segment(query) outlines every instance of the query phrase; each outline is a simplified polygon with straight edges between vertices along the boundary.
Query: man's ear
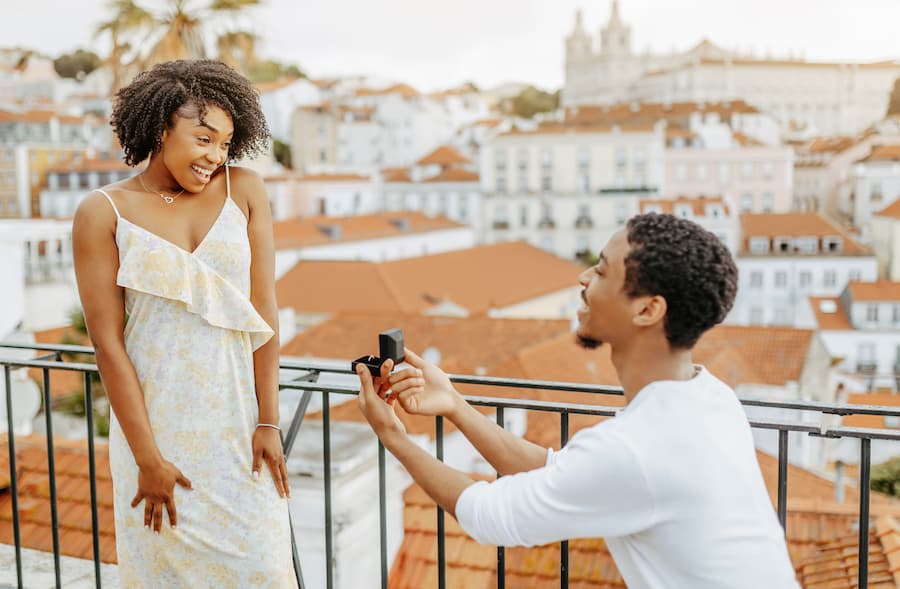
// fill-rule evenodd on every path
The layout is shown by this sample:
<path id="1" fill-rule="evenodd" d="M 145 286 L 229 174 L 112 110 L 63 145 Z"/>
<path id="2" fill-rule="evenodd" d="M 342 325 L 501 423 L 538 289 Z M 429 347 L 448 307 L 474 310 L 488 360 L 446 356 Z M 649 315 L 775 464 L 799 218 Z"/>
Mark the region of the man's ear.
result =
<path id="1" fill-rule="evenodd" d="M 647 327 L 664 322 L 667 311 L 667 303 L 663 296 L 655 295 L 654 296 L 638 297 L 635 301 L 639 305 L 636 313 L 633 317 L 633 322 L 636 326 Z"/>

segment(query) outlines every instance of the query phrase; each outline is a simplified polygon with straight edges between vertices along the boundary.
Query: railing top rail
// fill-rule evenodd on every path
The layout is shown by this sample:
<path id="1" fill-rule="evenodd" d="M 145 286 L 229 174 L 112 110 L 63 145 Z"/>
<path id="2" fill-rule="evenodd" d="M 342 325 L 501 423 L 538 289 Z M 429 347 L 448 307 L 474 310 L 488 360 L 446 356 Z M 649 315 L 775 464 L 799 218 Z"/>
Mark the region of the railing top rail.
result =
<path id="1" fill-rule="evenodd" d="M 449 379 L 460 384 L 594 394 L 623 395 L 622 389 L 617 387 L 557 381 L 451 374 Z M 742 405 L 775 409 L 785 409 L 833 415 L 875 415 L 889 417 L 900 417 L 900 407 L 807 401 L 777 401 L 753 398 L 740 398 Z M 613 415 L 617 408 L 585 404 L 541 402 L 531 400 L 469 396 L 470 403 L 536 410 L 598 415 Z M 900 431 L 840 427 L 824 428 L 817 425 L 769 421 L 751 422 L 758 427 L 770 429 L 783 429 L 790 425 L 790 431 L 802 431 L 830 437 L 867 437 L 873 439 L 900 439 Z M 96 364 L 78 362 L 49 360 L 42 358 L 25 359 L 0 357 L 0 366 L 91 372 L 97 372 Z M 336 374 L 352 374 L 349 363 L 288 358 L 280 360 L 281 369 Z M 79 345 L 0 342 L 0 349 L 30 350 L 61 353 L 94 354 L 93 347 Z M 279 385 L 284 389 L 345 394 L 358 394 L 358 387 L 346 385 L 284 380 Z"/>

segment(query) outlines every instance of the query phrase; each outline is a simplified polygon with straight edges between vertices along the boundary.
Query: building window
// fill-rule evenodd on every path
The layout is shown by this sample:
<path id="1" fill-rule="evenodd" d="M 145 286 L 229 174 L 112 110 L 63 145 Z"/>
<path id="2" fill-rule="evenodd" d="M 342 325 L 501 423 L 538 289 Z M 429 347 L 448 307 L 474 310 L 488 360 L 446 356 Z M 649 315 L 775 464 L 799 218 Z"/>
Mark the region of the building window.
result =
<path id="1" fill-rule="evenodd" d="M 628 209 L 626 204 L 620 202 L 615 204 L 615 216 L 616 224 L 620 226 L 625 224 L 628 219 Z"/>
<path id="2" fill-rule="evenodd" d="M 818 250 L 818 239 L 814 237 L 795 238 L 795 246 L 798 251 L 803 254 L 815 254 Z"/>
<path id="3" fill-rule="evenodd" d="M 842 238 L 838 237 L 827 237 L 823 239 L 823 251 L 826 253 L 838 253 L 842 251 L 843 247 L 843 242 Z"/>
<path id="4" fill-rule="evenodd" d="M 866 304 L 866 322 L 874 323 L 878 321 L 878 304 Z"/>
<path id="5" fill-rule="evenodd" d="M 578 189 L 581 193 L 585 193 L 589 192 L 589 185 L 590 183 L 588 174 L 579 172 L 578 179 Z"/>
<path id="6" fill-rule="evenodd" d="M 861 277 L 861 271 L 857 269 L 851 269 L 848 273 L 848 282 L 856 282 L 860 281 Z"/>
<path id="7" fill-rule="evenodd" d="M 762 194 L 762 208 L 764 213 L 772 213 L 774 204 L 773 193 L 767 191 Z"/>
<path id="8" fill-rule="evenodd" d="M 785 325 L 789 324 L 789 314 L 786 308 L 780 307 L 776 307 L 774 311 L 774 316 L 773 320 L 775 324 L 780 325 Z"/>
<path id="9" fill-rule="evenodd" d="M 459 199 L 458 212 L 460 220 L 465 221 L 468 219 L 468 197 L 464 195 Z"/>
<path id="10" fill-rule="evenodd" d="M 895 324 L 900 324 L 900 304 L 893 304 L 893 315 L 892 319 Z M 900 353 L 900 347 L 898 347 L 898 353 Z M 900 360 L 900 358 L 897 359 Z"/>
<path id="11" fill-rule="evenodd" d="M 687 165 L 684 163 L 677 163 L 675 167 L 675 177 L 677 181 L 681 182 L 686 181 L 687 177 Z"/>
<path id="12" fill-rule="evenodd" d="M 496 179 L 496 189 L 497 193 L 501 194 L 505 194 L 507 190 L 506 181 L 506 175 L 498 175 Z"/>
<path id="13" fill-rule="evenodd" d="M 546 234 L 541 237 L 541 248 L 548 252 L 552 252 L 554 248 L 553 236 L 550 234 Z"/>
<path id="14" fill-rule="evenodd" d="M 550 192 L 552 189 L 552 176 L 548 173 L 543 173 L 541 180 L 541 190 L 545 192 Z"/>
<path id="15" fill-rule="evenodd" d="M 798 275 L 798 284 L 800 288 L 808 288 L 812 281 L 812 273 L 809 271 L 801 271 Z"/>
<path id="16" fill-rule="evenodd" d="M 743 193 L 741 197 L 741 201 L 740 205 L 741 209 L 741 212 L 748 212 L 752 211 L 753 207 L 753 197 L 752 193 Z"/>
<path id="17" fill-rule="evenodd" d="M 528 180 L 527 175 L 524 171 L 520 170 L 518 177 L 518 191 L 521 193 L 528 193 Z"/>
<path id="18" fill-rule="evenodd" d="M 761 307 L 755 306 L 750 308 L 749 319 L 749 323 L 752 325 L 763 325 L 763 310 Z"/>
<path id="19" fill-rule="evenodd" d="M 520 205 L 520 225 L 523 229 L 528 226 L 528 205 Z"/>
<path id="20" fill-rule="evenodd" d="M 675 209 L 675 215 L 682 218 L 686 218 L 690 219 L 693 215 L 692 207 L 689 205 L 677 205 Z"/>
<path id="21" fill-rule="evenodd" d="M 719 184 L 724 185 L 729 184 L 730 178 L 730 173 L 731 171 L 730 164 L 726 163 L 720 163 L 718 169 Z"/>
<path id="22" fill-rule="evenodd" d="M 752 179 L 753 175 L 753 162 L 743 162 L 741 165 L 741 174 L 743 179 L 748 180 Z"/>
<path id="23" fill-rule="evenodd" d="M 770 244 L 770 240 L 766 237 L 754 237 L 749 240 L 750 249 L 751 253 L 756 254 L 764 254 L 769 252 Z"/>
<path id="24" fill-rule="evenodd" d="M 772 180 L 774 173 L 774 166 L 772 162 L 764 162 L 762 165 L 762 175 L 765 180 Z"/>
<path id="25" fill-rule="evenodd" d="M 508 229 L 509 225 L 507 209 L 506 205 L 499 205 L 494 208 L 493 229 Z"/>
<path id="26" fill-rule="evenodd" d="M 494 157 L 495 167 L 498 171 L 506 169 L 506 151 L 498 149 L 494 153 Z"/>
<path id="27" fill-rule="evenodd" d="M 823 285 L 826 287 L 833 288 L 836 284 L 836 272 L 833 270 L 825 270 L 823 277 Z"/>
<path id="28" fill-rule="evenodd" d="M 706 181 L 708 176 L 708 167 L 706 163 L 701 162 L 697 164 L 695 169 L 696 175 L 696 179 L 699 181 Z"/>
<path id="29" fill-rule="evenodd" d="M 776 271 L 774 277 L 774 283 L 776 288 L 783 289 L 787 287 L 787 272 L 782 270 L 783 271 Z"/>
<path id="30" fill-rule="evenodd" d="M 551 150 L 546 148 L 541 150 L 540 154 L 541 160 L 541 167 L 545 169 L 552 168 L 553 162 L 553 155 Z"/>
<path id="31" fill-rule="evenodd" d="M 877 202 L 883 200 L 883 193 L 882 186 L 881 182 L 876 181 L 872 181 L 870 188 L 870 200 Z"/>
<path id="32" fill-rule="evenodd" d="M 763 275 L 762 271 L 755 270 L 750 273 L 750 288 L 763 288 Z"/>

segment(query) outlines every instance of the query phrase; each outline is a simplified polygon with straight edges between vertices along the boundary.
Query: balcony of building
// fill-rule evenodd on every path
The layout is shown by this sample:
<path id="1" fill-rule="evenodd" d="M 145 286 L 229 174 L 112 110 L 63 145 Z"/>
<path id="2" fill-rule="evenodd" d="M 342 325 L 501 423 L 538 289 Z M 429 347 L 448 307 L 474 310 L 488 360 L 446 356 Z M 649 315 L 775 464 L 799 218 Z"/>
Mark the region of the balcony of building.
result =
<path id="1" fill-rule="evenodd" d="M 559 586 L 624 587 L 605 543 L 599 539 L 581 539 L 528 549 L 477 545 L 415 485 L 403 490 L 409 481 L 366 426 L 344 420 L 354 403 L 337 404 L 359 392 L 352 384 L 337 384 L 335 374 L 353 382 L 348 363 L 283 360 L 281 394 L 296 400 L 293 415 L 283 415 L 284 445 L 294 488 L 292 503 L 295 563 L 302 587 L 379 587 L 386 588 Z M 42 407 L 53 407 L 55 390 L 67 379 L 82 383 L 84 407 L 95 407 L 96 371 L 90 347 L 62 345 L 0 344 L 7 448 L 0 448 L 0 587 L 118 587 L 111 483 L 106 445 L 92 411 L 85 411 L 81 440 L 55 437 L 55 411 L 41 411 L 33 433 L 16 430 L 17 376 L 26 370 L 37 377 Z M 849 415 L 900 419 L 900 407 L 742 399 L 755 433 L 766 432 L 775 443 L 773 455 L 758 450 L 759 463 L 780 522 L 784 528 L 794 566 L 803 587 L 899 586 L 894 574 L 900 539 L 900 501 L 870 490 L 873 444 L 896 444 L 900 437 L 896 430 L 844 426 L 837 419 Z M 579 429 L 616 414 L 625 402 L 618 388 L 570 383 L 451 374 L 471 404 L 482 409 L 503 427 L 515 427 L 515 415 L 542 422 L 548 445 L 562 446 Z M 852 448 L 860 466 L 855 470 L 841 466 L 833 477 L 814 474 L 791 463 L 801 437 L 835 441 Z M 412 434 L 430 434 L 436 456 L 442 460 L 453 433 L 452 425 L 437 417 L 423 430 L 410 429 Z"/>

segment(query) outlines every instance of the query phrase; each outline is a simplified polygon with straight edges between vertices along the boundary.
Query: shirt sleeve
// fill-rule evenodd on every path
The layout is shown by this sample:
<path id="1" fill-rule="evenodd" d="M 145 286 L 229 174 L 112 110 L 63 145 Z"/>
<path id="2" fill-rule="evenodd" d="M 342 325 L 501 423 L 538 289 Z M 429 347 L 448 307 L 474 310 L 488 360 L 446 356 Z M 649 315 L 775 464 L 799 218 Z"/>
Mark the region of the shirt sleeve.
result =
<path id="1" fill-rule="evenodd" d="M 507 546 L 531 546 L 580 537 L 614 537 L 641 532 L 652 525 L 654 508 L 651 494 L 644 470 L 635 452 L 621 437 L 605 428 L 597 427 L 579 433 L 559 452 L 549 452 L 546 466 L 530 471 L 502 477 L 492 482 L 481 481 L 467 487 L 459 497 L 455 509 L 457 519 L 462 528 L 479 543 Z"/>

